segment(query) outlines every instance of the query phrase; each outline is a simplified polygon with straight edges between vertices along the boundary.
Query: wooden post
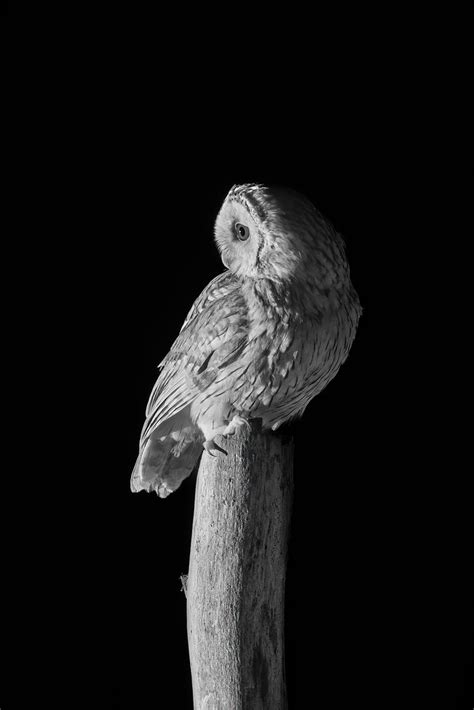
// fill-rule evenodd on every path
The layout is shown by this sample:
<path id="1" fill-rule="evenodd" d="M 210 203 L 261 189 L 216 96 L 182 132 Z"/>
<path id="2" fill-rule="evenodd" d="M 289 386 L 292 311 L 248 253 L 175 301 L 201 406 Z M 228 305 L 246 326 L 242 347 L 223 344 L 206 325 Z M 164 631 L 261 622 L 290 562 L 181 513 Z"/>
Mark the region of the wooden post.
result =
<path id="1" fill-rule="evenodd" d="M 282 710 L 287 707 L 284 662 L 284 591 L 293 484 L 293 444 L 272 433 L 262 434 L 259 422 L 252 422 L 251 431 L 244 431 L 221 441 L 229 455 L 219 454 L 215 459 L 204 451 L 198 473 L 187 589 L 187 612 L 188 640 L 193 686 L 194 710 Z"/>

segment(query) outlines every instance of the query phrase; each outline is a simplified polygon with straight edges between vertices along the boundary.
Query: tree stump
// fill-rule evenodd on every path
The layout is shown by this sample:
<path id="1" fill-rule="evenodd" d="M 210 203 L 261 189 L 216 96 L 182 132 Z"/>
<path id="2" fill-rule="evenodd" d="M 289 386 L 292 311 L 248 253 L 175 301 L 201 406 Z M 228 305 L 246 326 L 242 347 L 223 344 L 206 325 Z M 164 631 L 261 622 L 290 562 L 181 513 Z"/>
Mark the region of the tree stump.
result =
<path id="1" fill-rule="evenodd" d="M 261 432 L 260 421 L 253 421 L 249 431 L 243 431 L 220 442 L 229 455 L 220 454 L 214 458 L 204 451 L 197 480 L 189 572 L 187 583 L 187 626 L 195 710 L 282 710 L 287 707 L 284 662 L 284 590 L 293 487 L 293 441 L 284 441 L 278 434 Z"/>

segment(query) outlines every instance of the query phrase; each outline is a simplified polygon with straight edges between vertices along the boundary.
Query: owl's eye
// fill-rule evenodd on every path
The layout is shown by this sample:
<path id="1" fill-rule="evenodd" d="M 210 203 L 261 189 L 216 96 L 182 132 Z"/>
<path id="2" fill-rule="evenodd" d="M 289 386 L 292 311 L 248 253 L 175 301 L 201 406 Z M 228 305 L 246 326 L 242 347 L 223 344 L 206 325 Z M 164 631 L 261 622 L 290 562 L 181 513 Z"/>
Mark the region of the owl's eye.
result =
<path id="1" fill-rule="evenodd" d="M 250 234 L 249 228 L 246 226 L 240 223 L 235 222 L 234 227 L 234 232 L 236 236 L 239 240 L 244 241 L 248 239 Z"/>

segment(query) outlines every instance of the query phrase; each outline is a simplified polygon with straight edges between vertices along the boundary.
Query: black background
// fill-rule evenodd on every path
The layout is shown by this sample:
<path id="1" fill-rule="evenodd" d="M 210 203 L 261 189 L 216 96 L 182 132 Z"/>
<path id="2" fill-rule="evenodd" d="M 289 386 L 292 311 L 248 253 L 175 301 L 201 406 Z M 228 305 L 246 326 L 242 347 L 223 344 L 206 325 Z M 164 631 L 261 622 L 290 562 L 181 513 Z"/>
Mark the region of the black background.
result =
<path id="1" fill-rule="evenodd" d="M 41 238 L 28 245 L 28 257 L 39 285 L 28 305 L 35 325 L 28 333 L 31 357 L 23 373 L 29 391 L 24 417 L 47 430 L 27 451 L 32 464 L 10 509 L 7 525 L 11 632 L 8 651 L 14 699 L 30 693 L 47 705 L 117 708 L 191 708 L 192 698 L 187 649 L 185 607 L 179 576 L 187 571 L 195 480 L 190 478 L 167 500 L 128 491 L 146 402 L 157 373 L 156 367 L 169 348 L 193 300 L 222 267 L 213 239 L 214 218 L 230 186 L 242 182 L 279 183 L 303 191 L 345 237 L 353 281 L 365 309 L 350 357 L 333 382 L 311 404 L 295 429 L 295 491 L 286 594 L 287 681 L 290 707 L 345 707 L 358 701 L 366 707 L 427 707 L 434 698 L 445 708 L 463 707 L 471 688 L 467 680 L 471 646 L 470 567 L 466 554 L 468 527 L 467 469 L 443 458 L 434 433 L 425 425 L 422 378 L 427 374 L 425 330 L 431 296 L 420 284 L 419 257 L 433 251 L 433 214 L 438 208 L 443 145 L 434 147 L 429 79 L 424 60 L 403 68 L 397 54 L 385 57 L 380 68 L 370 55 L 355 68 L 346 63 L 328 88 L 318 73 L 297 83 L 294 72 L 273 71 L 273 85 L 232 68 L 219 93 L 202 70 L 185 83 L 180 73 L 140 76 L 145 57 L 136 43 L 134 62 L 106 58 L 85 72 L 82 54 L 50 91 L 42 83 L 35 124 L 21 133 L 23 178 L 33 198 L 17 213 L 25 225 L 40 225 Z M 458 187 L 443 182 L 442 200 L 461 199 Z"/>

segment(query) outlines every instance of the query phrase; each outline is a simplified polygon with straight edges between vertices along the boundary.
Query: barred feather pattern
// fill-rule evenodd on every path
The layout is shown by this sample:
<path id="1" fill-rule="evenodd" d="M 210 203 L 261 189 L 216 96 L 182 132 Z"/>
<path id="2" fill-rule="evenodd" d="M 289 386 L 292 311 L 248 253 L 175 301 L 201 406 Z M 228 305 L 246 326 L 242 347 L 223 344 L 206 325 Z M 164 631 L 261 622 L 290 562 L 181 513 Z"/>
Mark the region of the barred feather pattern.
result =
<path id="1" fill-rule="evenodd" d="M 275 430 L 286 421 L 301 416 L 309 402 L 331 381 L 347 357 L 355 336 L 361 309 L 358 297 L 352 285 L 342 238 L 307 199 L 291 190 L 249 184 L 232 187 L 216 219 L 215 236 L 226 270 L 213 279 L 194 303 L 170 351 L 160 364 L 161 372 L 149 399 L 137 463 L 132 475 L 132 490 L 155 490 L 162 498 L 172 492 L 193 469 L 205 444 L 226 433 L 233 419 L 261 418 L 263 428 Z"/>

